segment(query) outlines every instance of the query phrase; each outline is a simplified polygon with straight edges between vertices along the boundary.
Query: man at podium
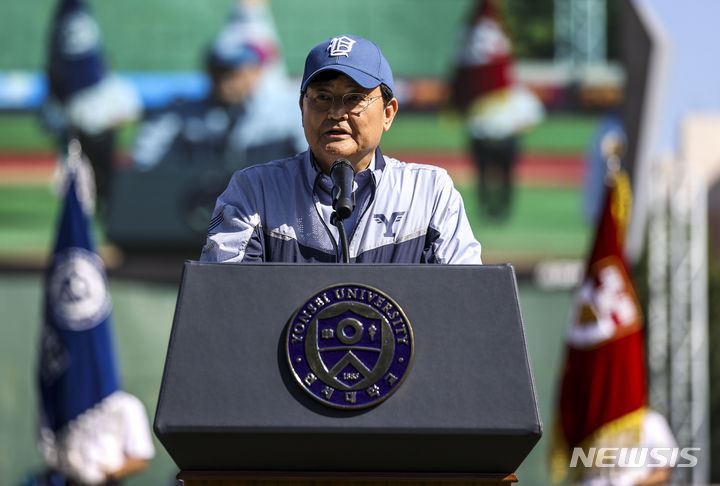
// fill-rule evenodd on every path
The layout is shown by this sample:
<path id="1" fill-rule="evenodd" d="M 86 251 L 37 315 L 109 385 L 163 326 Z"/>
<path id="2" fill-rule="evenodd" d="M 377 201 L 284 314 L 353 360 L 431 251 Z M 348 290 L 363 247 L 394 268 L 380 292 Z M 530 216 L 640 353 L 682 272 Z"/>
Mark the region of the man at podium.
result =
<path id="1" fill-rule="evenodd" d="M 274 161 L 240 170 L 233 175 L 226 190 L 218 197 L 200 260 L 208 262 L 297 262 L 416 263 L 481 263 L 481 246 L 472 233 L 461 197 L 445 170 L 432 166 L 402 162 L 382 154 L 378 147 L 383 133 L 390 129 L 398 108 L 390 65 L 376 44 L 357 36 L 340 35 L 314 46 L 306 59 L 299 100 L 305 136 L 310 149 L 290 158 Z"/>
<path id="2" fill-rule="evenodd" d="M 390 65 L 373 42 L 344 34 L 316 45 L 307 56 L 299 101 L 308 150 L 293 157 L 246 168 L 234 173 L 227 189 L 219 196 L 200 261 L 185 262 L 154 427 L 157 435 L 182 471 L 179 476 L 190 485 L 221 484 L 295 484 L 358 484 L 406 482 L 443 484 L 468 479 L 467 483 L 495 485 L 517 481 L 513 473 L 541 437 L 542 425 L 530 367 L 514 272 L 510 265 L 481 265 L 480 246 L 471 231 L 461 198 L 444 170 L 431 166 L 405 163 L 383 155 L 378 148 L 382 134 L 390 128 L 398 108 Z M 264 265 L 259 262 L 330 262 L 326 265 Z M 204 262 L 249 262 L 245 265 L 220 265 Z M 451 263 L 460 265 L 423 265 L 418 263 Z M 340 260 L 358 265 L 331 264 Z"/>

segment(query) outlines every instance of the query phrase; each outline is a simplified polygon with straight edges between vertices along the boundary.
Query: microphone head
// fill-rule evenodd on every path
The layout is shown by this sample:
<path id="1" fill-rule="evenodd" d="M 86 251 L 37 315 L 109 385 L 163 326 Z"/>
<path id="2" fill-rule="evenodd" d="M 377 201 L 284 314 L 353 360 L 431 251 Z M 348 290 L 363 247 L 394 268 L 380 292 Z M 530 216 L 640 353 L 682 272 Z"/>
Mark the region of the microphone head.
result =
<path id="1" fill-rule="evenodd" d="M 339 158 L 331 165 L 330 172 L 332 175 L 332 172 L 339 168 L 347 167 L 353 170 L 353 175 L 354 173 L 354 169 L 352 165 L 347 159 L 343 158 Z"/>
<path id="2" fill-rule="evenodd" d="M 354 209 L 355 205 L 355 196 L 352 189 L 354 178 L 354 169 L 351 163 L 346 159 L 340 158 L 333 163 L 330 170 L 330 177 L 333 183 L 332 198 L 333 196 L 333 208 L 341 219 L 345 219 L 349 217 Z"/>

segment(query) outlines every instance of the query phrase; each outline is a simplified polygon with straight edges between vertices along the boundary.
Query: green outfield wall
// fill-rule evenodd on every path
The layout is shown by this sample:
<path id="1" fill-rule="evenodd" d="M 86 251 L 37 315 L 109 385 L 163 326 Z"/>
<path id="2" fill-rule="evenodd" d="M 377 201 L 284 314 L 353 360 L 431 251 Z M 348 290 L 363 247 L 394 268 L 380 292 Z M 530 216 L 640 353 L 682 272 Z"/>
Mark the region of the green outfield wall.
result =
<path id="1" fill-rule="evenodd" d="M 439 76 L 446 72 L 453 46 L 472 0 L 366 0 L 362 2 L 319 0 L 270 0 L 270 5 L 290 73 L 301 72 L 306 53 L 312 45 L 339 33 L 349 33 L 373 39 L 383 50 L 397 74 L 404 76 Z M 225 20 L 235 0 L 87 0 L 102 29 L 109 61 L 115 69 L 123 71 L 160 71 L 193 70 L 198 67 L 202 50 Z M 0 71 L 15 70 L 42 70 L 45 60 L 45 46 L 48 27 L 56 4 L 55 0 L 0 1 L 0 45 L 4 46 L 0 58 Z"/>

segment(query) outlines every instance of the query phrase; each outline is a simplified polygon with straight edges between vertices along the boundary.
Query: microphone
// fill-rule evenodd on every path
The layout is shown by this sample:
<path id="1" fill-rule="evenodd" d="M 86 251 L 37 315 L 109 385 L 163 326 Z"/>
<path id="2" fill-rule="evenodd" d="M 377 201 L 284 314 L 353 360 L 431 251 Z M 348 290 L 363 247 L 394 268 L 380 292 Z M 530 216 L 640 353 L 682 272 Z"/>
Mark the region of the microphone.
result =
<path id="1" fill-rule="evenodd" d="M 354 170 L 352 164 L 346 159 L 340 158 L 333 163 L 330 169 L 330 177 L 333 183 L 332 196 L 333 201 L 332 206 L 338 217 L 343 220 L 348 218 L 354 209 L 355 205 L 355 195 L 353 192 Z"/>

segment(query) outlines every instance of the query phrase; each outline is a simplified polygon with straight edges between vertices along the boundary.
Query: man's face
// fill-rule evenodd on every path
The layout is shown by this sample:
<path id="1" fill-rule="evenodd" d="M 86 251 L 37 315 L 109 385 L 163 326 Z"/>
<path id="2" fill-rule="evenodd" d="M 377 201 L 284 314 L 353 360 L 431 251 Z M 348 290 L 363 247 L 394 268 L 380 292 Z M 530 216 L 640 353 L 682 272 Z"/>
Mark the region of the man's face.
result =
<path id="1" fill-rule="evenodd" d="M 333 79 L 311 82 L 306 89 L 306 94 L 300 97 L 300 105 L 305 136 L 310 148 L 322 170 L 327 174 L 333 162 L 339 158 L 346 158 L 351 162 L 356 172 L 362 171 L 369 165 L 373 154 L 380 141 L 383 132 L 389 130 L 397 110 L 397 102 L 394 98 L 385 107 L 381 95 L 381 90 L 379 86 L 373 89 L 362 88 L 346 75 L 341 75 Z M 348 113 L 342 102 L 342 96 L 348 93 L 362 93 L 370 97 L 380 96 L 380 98 L 373 100 L 365 110 L 356 114 Z M 317 111 L 310 104 L 308 97 L 319 94 L 336 97 L 332 107 L 325 111 Z"/>

